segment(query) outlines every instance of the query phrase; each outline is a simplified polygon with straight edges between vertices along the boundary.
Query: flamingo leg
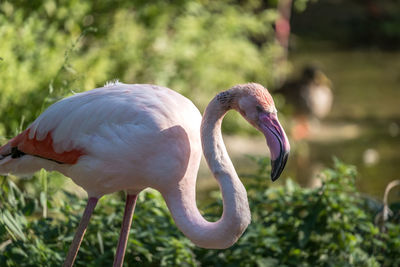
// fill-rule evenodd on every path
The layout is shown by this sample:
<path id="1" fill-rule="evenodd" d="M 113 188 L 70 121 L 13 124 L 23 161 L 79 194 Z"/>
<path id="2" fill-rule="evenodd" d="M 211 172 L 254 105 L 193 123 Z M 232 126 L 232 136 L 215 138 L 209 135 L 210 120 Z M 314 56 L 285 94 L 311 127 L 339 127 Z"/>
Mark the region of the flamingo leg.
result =
<path id="1" fill-rule="evenodd" d="M 118 244 L 113 266 L 116 267 L 121 267 L 123 263 L 126 248 L 129 234 L 129 231 L 131 227 L 133 212 L 134 214 L 135 204 L 136 206 L 137 195 L 132 195 L 128 194 L 127 196 L 126 203 L 123 220 Z"/>
<path id="2" fill-rule="evenodd" d="M 91 216 L 95 208 L 98 201 L 98 198 L 94 197 L 89 197 L 88 201 L 81 220 L 69 249 L 67 256 L 64 262 L 63 267 L 69 267 L 73 266 L 75 259 L 81 244 L 83 238 L 85 233 Z"/>

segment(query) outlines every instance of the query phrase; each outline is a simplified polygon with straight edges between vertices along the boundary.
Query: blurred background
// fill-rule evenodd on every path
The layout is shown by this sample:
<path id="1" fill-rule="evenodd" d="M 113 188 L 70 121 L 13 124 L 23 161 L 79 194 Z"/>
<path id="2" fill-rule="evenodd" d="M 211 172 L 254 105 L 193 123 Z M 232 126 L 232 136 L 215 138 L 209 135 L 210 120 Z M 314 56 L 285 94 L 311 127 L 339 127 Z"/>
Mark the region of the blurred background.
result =
<path id="1" fill-rule="evenodd" d="M 281 122 L 288 133 L 292 148 L 287 167 L 277 185 L 283 187 L 289 177 L 305 188 L 318 188 L 321 184 L 321 170 L 332 165 L 335 157 L 348 164 L 355 165 L 358 171 L 356 185 L 361 194 L 371 200 L 381 200 L 388 182 L 399 178 L 400 148 L 400 3 L 395 0 L 226 0 L 222 1 L 200 0 L 153 1 L 139 0 L 97 0 L 89 1 L 67 0 L 0 1 L 0 145 L 4 143 L 29 125 L 43 110 L 56 101 L 71 94 L 102 86 L 108 81 L 117 79 L 125 83 L 153 83 L 171 88 L 190 98 L 202 112 L 214 95 L 239 83 L 256 82 L 264 85 L 273 94 Z M 224 139 L 238 173 L 250 177 L 260 165 L 260 157 L 269 156 L 264 137 L 254 130 L 236 112 L 229 112 L 223 124 Z M 84 196 L 72 182 L 56 173 L 50 173 L 45 177 L 43 172 L 39 182 L 10 177 L 18 186 L 31 193 L 36 191 L 57 192 L 61 189 Z M 198 182 L 199 200 L 204 203 L 215 200 L 213 191 L 219 187 L 203 161 Z M 391 202 L 400 200 L 399 190 L 395 187 L 389 197 Z"/>
<path id="2" fill-rule="evenodd" d="M 294 12 L 291 20 L 292 34 L 289 56 L 294 73 L 299 72 L 304 65 L 311 64 L 318 67 L 330 81 L 333 97 L 332 109 L 311 132 L 308 138 L 308 159 L 303 159 L 300 151 L 292 170 L 293 174 L 298 173 L 301 183 L 309 184 L 309 171 L 305 164 L 310 164 L 316 168 L 321 164 L 327 164 L 333 154 L 346 162 L 356 165 L 359 172 L 358 186 L 360 190 L 373 196 L 382 196 L 386 184 L 393 179 L 399 179 L 399 169 L 397 165 L 400 160 L 400 137 L 399 133 L 400 115 L 400 4 L 396 1 L 319 1 L 309 5 L 303 13 Z"/>

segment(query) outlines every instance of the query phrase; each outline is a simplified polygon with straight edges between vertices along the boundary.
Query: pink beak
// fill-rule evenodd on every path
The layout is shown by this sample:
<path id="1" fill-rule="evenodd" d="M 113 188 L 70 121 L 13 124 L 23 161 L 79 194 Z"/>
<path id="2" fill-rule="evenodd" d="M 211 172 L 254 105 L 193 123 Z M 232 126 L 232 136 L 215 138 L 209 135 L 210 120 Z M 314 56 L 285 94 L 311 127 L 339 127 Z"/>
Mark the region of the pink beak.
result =
<path id="1" fill-rule="evenodd" d="M 272 168 L 271 173 L 271 180 L 273 181 L 277 180 L 280 176 L 286 164 L 288 157 L 290 149 L 290 145 L 287 137 L 283 129 L 278 120 L 277 113 L 270 113 L 262 112 L 259 117 L 260 121 L 260 128 L 266 138 L 267 144 L 270 150 L 271 158 L 271 164 Z"/>

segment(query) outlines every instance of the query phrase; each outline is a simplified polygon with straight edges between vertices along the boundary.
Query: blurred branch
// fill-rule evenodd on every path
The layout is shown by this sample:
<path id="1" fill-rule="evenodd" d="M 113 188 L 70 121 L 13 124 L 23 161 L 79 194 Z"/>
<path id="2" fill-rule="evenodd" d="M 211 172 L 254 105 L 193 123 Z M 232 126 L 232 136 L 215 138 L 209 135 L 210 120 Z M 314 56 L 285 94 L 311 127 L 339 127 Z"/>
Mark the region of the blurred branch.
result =
<path id="1" fill-rule="evenodd" d="M 400 180 L 393 180 L 387 185 L 384 193 L 383 204 L 383 208 L 381 212 L 376 215 L 375 220 L 375 224 L 380 226 L 379 227 L 381 232 L 384 232 L 385 230 L 384 224 L 393 213 L 390 209 L 389 207 L 388 200 L 388 196 L 390 192 L 394 187 L 399 186 L 400 186 Z"/>
<path id="2" fill-rule="evenodd" d="M 276 78 L 276 86 L 279 86 L 283 84 L 286 78 L 285 72 L 281 71 L 287 63 L 288 51 L 290 35 L 290 21 L 292 6 L 292 0 L 279 0 L 277 10 L 278 8 L 278 18 L 275 24 L 275 38 L 281 47 L 283 51 L 281 55 L 276 58 L 276 64 L 278 71 Z"/>
<path id="3" fill-rule="evenodd" d="M 58 70 L 56 74 L 49 84 L 49 95 L 53 94 L 54 89 L 54 85 L 53 87 L 54 82 L 58 77 L 63 70 L 66 70 L 71 71 L 73 68 L 69 65 L 69 61 L 70 57 L 71 54 L 82 39 L 84 37 L 89 33 L 91 32 L 95 32 L 98 30 L 97 29 L 93 27 L 89 27 L 89 28 L 84 29 L 80 35 L 78 37 L 72 44 L 65 52 L 64 55 L 64 60 L 61 66 Z"/>

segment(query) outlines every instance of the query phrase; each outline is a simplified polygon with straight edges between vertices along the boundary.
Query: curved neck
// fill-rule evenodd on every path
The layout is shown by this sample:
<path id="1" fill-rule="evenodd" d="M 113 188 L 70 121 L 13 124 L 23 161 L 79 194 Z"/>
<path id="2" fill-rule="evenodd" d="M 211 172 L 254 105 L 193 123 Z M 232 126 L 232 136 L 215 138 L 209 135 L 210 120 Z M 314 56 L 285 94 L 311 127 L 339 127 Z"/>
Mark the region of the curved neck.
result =
<path id="1" fill-rule="evenodd" d="M 180 183 L 177 189 L 164 195 L 165 199 L 177 226 L 190 240 L 198 246 L 206 248 L 227 248 L 234 244 L 247 227 L 250 222 L 250 212 L 248 203 L 246 190 L 237 175 L 233 165 L 229 157 L 221 135 L 221 128 L 222 120 L 228 109 L 221 105 L 216 96 L 209 104 L 204 114 L 201 127 L 201 138 L 204 155 L 211 170 L 219 185 L 223 199 L 223 213 L 221 218 L 216 222 L 209 222 L 204 219 L 196 206 L 195 193 L 196 179 L 198 167 L 194 168 L 188 172 L 189 177 L 185 177 Z"/>

